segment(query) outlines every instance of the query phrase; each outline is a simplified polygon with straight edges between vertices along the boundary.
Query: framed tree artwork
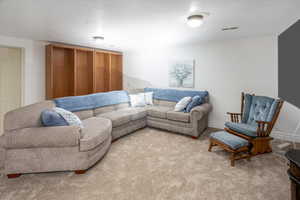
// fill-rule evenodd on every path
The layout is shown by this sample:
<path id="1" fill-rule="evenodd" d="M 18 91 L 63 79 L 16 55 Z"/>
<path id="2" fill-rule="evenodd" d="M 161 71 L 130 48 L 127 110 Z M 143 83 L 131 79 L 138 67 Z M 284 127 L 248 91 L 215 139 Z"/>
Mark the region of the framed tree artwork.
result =
<path id="1" fill-rule="evenodd" d="M 194 86 L 194 69 L 195 61 L 193 60 L 187 60 L 183 61 L 179 61 L 175 62 L 171 65 L 170 64 L 169 73 L 169 87 L 174 87 L 189 88 L 193 88 Z"/>

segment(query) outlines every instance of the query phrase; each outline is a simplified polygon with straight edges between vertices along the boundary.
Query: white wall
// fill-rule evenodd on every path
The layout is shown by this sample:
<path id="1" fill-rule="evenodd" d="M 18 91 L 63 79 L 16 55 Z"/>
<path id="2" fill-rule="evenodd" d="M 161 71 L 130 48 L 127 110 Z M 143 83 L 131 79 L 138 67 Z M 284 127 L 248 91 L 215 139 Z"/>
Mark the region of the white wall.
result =
<path id="1" fill-rule="evenodd" d="M 224 121 L 228 118 L 225 113 L 229 111 L 236 112 L 240 112 L 240 95 L 242 91 L 247 92 L 274 97 L 277 97 L 278 90 L 277 75 L 278 70 L 277 41 L 277 37 L 273 36 L 234 40 L 211 42 L 185 47 L 159 49 L 154 46 L 150 47 L 143 47 L 130 52 L 125 52 L 124 59 L 124 85 L 128 87 L 136 86 L 137 87 L 149 86 L 162 87 L 168 87 L 168 66 L 175 60 L 195 59 L 195 89 L 200 90 L 208 90 L 210 94 L 210 100 L 214 108 L 210 116 L 209 123 L 209 127 L 214 127 L 223 128 Z M 286 135 L 295 133 L 300 117 L 300 110 L 286 103 L 278 123 L 273 133 L 274 136 L 282 137 Z"/>
<path id="2" fill-rule="evenodd" d="M 45 99 L 45 45 L 44 43 L 31 40 L 16 38 L 12 37 L 0 36 L 0 45 L 2 46 L 23 48 L 23 105 L 27 105 L 35 102 L 40 101 Z"/>

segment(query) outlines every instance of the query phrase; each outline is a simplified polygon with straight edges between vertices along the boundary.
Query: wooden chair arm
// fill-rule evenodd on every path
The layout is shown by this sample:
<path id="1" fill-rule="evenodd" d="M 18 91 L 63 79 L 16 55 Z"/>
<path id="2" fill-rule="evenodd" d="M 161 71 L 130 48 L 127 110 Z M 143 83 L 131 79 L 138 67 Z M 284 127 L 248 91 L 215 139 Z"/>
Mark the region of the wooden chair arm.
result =
<path id="1" fill-rule="evenodd" d="M 238 123 L 240 122 L 240 117 L 241 119 L 242 115 L 241 113 L 237 113 L 227 112 L 228 115 L 230 115 L 231 121 L 231 122 Z"/>
<path id="2" fill-rule="evenodd" d="M 270 133 L 272 128 L 272 122 L 262 121 L 256 121 L 258 125 L 257 130 L 257 136 L 260 137 L 265 137 L 269 136 Z"/>

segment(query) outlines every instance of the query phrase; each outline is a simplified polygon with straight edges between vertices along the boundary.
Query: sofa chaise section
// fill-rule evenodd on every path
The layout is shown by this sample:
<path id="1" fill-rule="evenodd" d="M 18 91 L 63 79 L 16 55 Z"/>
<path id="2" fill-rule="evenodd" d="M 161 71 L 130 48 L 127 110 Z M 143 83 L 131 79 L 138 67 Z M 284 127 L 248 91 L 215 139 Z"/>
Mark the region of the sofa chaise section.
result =
<path id="1" fill-rule="evenodd" d="M 111 121 L 103 118 L 90 118 L 83 120 L 84 128 L 77 126 L 69 126 L 43 127 L 41 123 L 40 117 L 42 110 L 54 108 L 56 104 L 52 101 L 45 101 L 17 109 L 6 114 L 4 124 L 4 134 L 1 138 L 1 145 L 5 155 L 3 173 L 10 175 L 14 175 L 24 173 L 47 172 L 52 171 L 80 171 L 88 169 L 104 156 L 111 144 Z"/>

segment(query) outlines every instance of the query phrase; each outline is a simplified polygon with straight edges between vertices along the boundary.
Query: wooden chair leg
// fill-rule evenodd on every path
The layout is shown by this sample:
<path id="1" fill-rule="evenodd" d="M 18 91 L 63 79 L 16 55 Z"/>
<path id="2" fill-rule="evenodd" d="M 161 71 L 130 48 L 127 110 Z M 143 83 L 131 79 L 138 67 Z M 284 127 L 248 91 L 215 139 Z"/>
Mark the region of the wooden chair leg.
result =
<path id="1" fill-rule="evenodd" d="M 10 179 L 17 178 L 21 176 L 23 174 L 9 174 L 6 176 Z"/>
<path id="2" fill-rule="evenodd" d="M 249 161 L 250 163 L 252 154 L 251 151 L 251 147 L 247 153 L 248 154 L 247 161 Z"/>
<path id="3" fill-rule="evenodd" d="M 87 171 L 85 170 L 77 170 L 76 169 L 75 174 L 83 174 Z"/>
<path id="4" fill-rule="evenodd" d="M 235 163 L 235 153 L 231 153 L 230 159 L 231 161 L 231 166 L 234 167 Z"/>
<path id="5" fill-rule="evenodd" d="M 212 141 L 211 140 L 209 146 L 208 151 L 211 152 L 213 146 L 214 146 Z"/>

